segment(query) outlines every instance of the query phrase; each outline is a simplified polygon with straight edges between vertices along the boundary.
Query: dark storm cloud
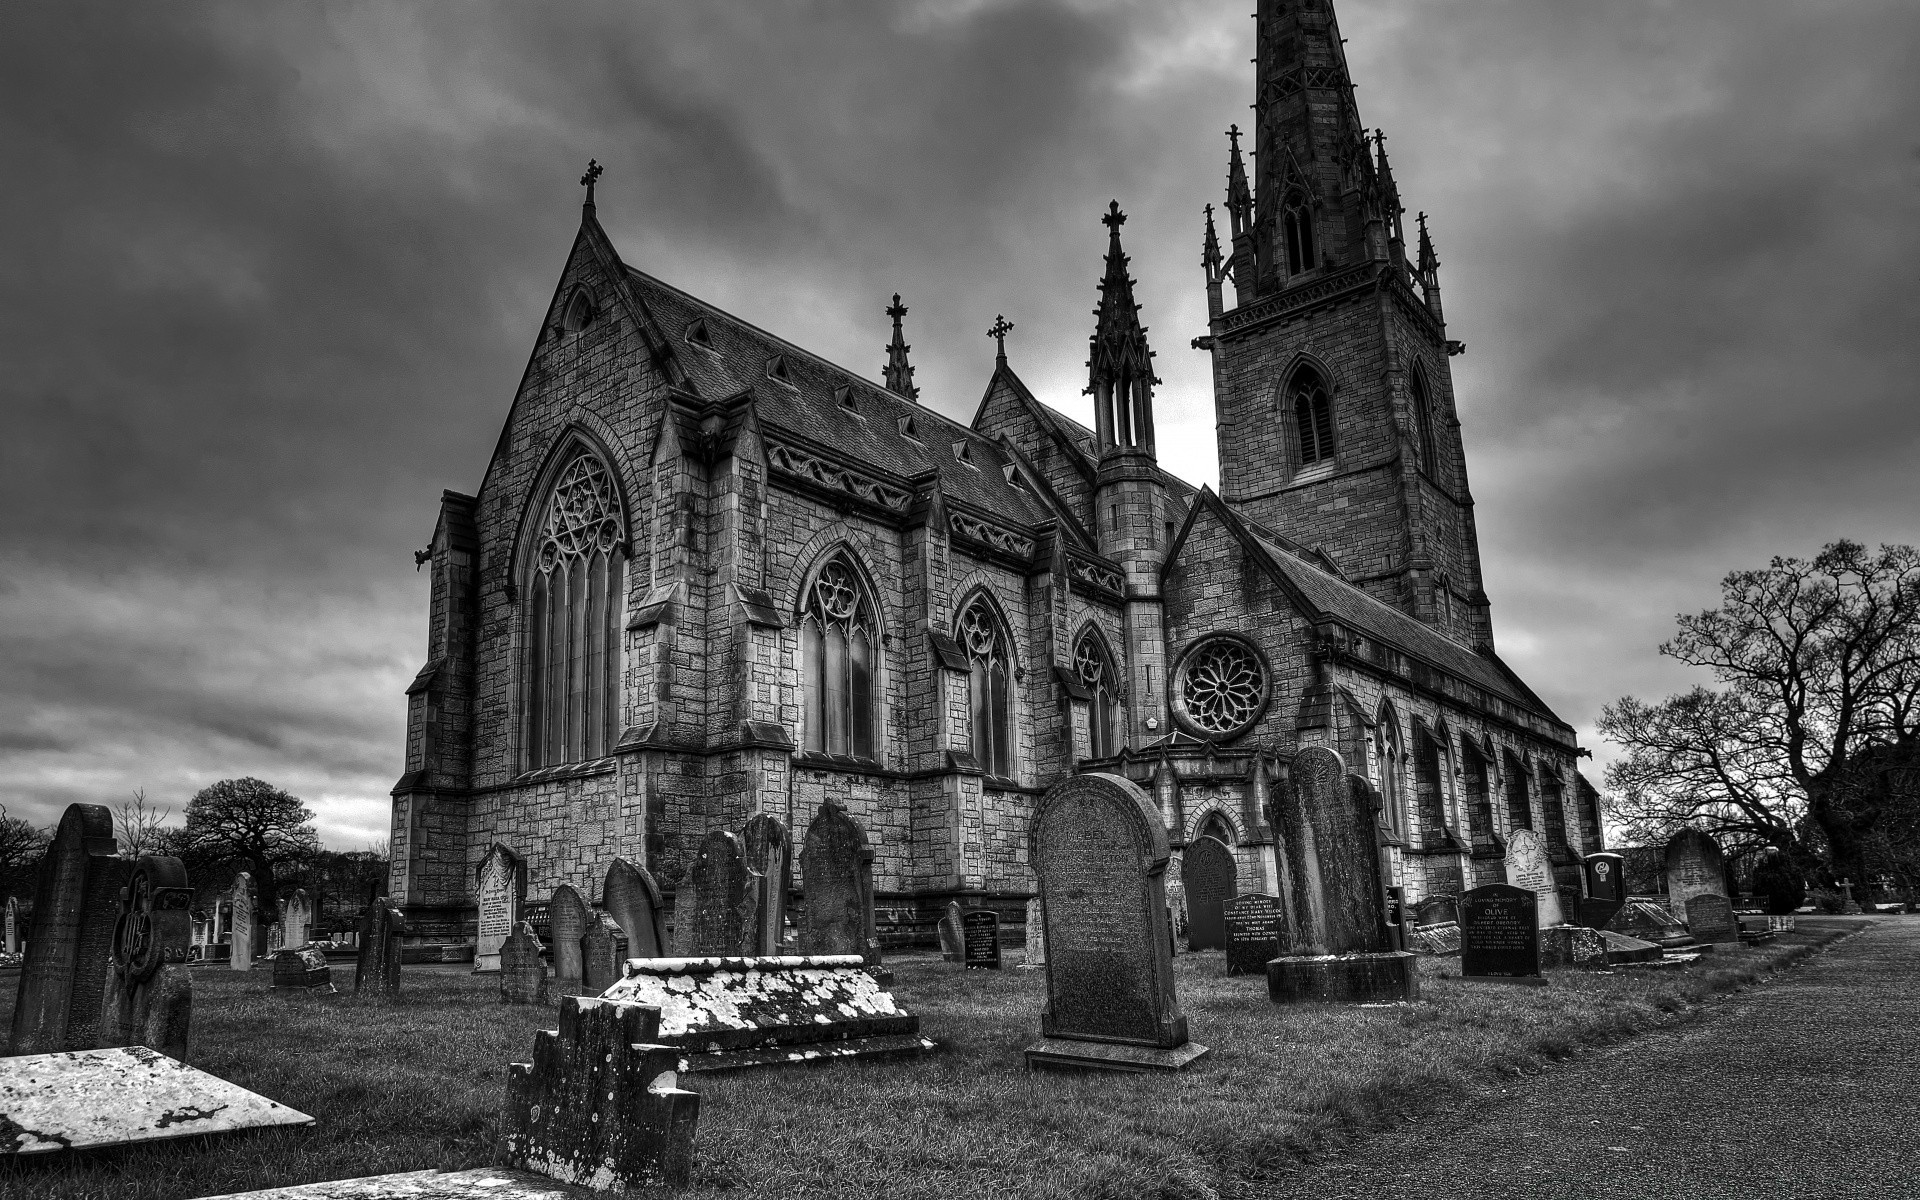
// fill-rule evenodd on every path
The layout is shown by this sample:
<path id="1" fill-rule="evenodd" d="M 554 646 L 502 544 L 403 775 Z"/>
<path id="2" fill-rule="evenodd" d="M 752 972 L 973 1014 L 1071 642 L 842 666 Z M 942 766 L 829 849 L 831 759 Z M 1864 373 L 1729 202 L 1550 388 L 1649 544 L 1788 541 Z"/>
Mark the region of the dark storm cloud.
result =
<path id="1" fill-rule="evenodd" d="M 424 650 L 424 585 L 407 552 L 426 542 L 439 489 L 476 487 L 578 218 L 576 178 L 589 155 L 605 163 L 599 214 L 628 261 L 851 367 L 878 374 L 888 295 L 905 292 L 919 381 L 936 407 L 969 417 L 992 366 L 985 325 L 1006 312 L 1014 364 L 1041 397 L 1076 415 L 1109 197 L 1128 209 L 1127 246 L 1158 358 L 1163 460 L 1192 480 L 1213 478 L 1213 445 L 1199 273 L 1199 206 L 1220 201 L 1225 125 L 1250 123 L 1252 28 L 1244 3 L 910 3 L 372 6 L 9 6 L 0 16 L 0 253 L 7 371 L 0 375 L 0 801 L 45 821 L 72 799 L 117 800 L 137 787 L 176 807 L 207 781 L 251 772 L 301 793 L 340 845 L 384 837 L 386 789 L 400 770 L 401 692 Z M 1720 572 L 1838 534 L 1913 541 L 1915 255 L 1915 15 L 1909 4 L 1341 2 L 1363 117 L 1386 128 L 1408 206 L 1433 212 L 1453 333 L 1472 349 L 1454 362 L 1500 642 L 1533 684 L 1582 726 L 1611 695 L 1678 684 L 1650 653 L 1677 609 L 1708 604 Z"/>

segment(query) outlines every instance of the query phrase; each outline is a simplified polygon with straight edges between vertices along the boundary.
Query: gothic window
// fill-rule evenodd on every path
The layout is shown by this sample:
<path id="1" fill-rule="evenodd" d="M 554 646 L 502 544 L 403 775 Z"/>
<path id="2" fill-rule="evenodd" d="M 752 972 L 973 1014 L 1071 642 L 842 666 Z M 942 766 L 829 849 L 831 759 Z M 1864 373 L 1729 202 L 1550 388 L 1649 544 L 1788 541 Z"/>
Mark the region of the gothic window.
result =
<path id="1" fill-rule="evenodd" d="M 1504 766 L 1505 786 L 1510 829 L 1534 827 L 1527 774 L 1519 760 L 1510 752 L 1504 752 Z"/>
<path id="2" fill-rule="evenodd" d="M 1213 635 L 1195 644 L 1183 656 L 1178 669 L 1179 681 L 1174 691 L 1175 712 L 1197 736 L 1218 740 L 1234 737 L 1251 727 L 1261 715 L 1269 698 L 1268 671 L 1256 650 L 1243 639 L 1229 635 Z"/>
<path id="3" fill-rule="evenodd" d="M 1197 836 L 1212 837 L 1226 845 L 1233 846 L 1236 840 L 1232 826 L 1221 812 L 1214 811 L 1202 823 Z"/>
<path id="4" fill-rule="evenodd" d="M 571 296 L 563 312 L 561 323 L 562 329 L 567 332 L 576 333 L 586 328 L 594 320 L 595 312 L 591 299 L 584 289 L 576 289 Z"/>
<path id="5" fill-rule="evenodd" d="M 1402 773 L 1403 769 L 1401 744 L 1398 734 L 1396 717 L 1390 708 L 1384 708 L 1380 714 L 1374 730 L 1374 750 L 1378 767 L 1377 783 L 1381 792 L 1386 827 L 1389 834 L 1397 838 L 1404 836 Z"/>
<path id="6" fill-rule="evenodd" d="M 1090 627 L 1078 639 L 1075 649 L 1075 670 L 1090 694 L 1089 707 L 1090 757 L 1096 759 L 1111 757 L 1119 752 L 1117 737 L 1117 673 L 1102 641 Z"/>
<path id="7" fill-rule="evenodd" d="M 804 748 L 812 752 L 877 759 L 875 736 L 877 633 L 875 609 L 853 566 L 838 556 L 824 566 L 806 595 L 800 623 L 804 709 Z"/>
<path id="8" fill-rule="evenodd" d="M 1430 398 L 1422 372 L 1416 368 L 1411 374 L 1411 390 L 1413 414 L 1421 467 L 1430 475 L 1438 475 L 1438 464 Z"/>
<path id="9" fill-rule="evenodd" d="M 1015 774 L 1013 703 L 1013 672 L 1007 636 L 991 605 L 983 595 L 975 598 L 959 619 L 960 640 L 971 662 L 971 731 L 974 756 L 989 775 L 1010 778 Z"/>
<path id="10" fill-rule="evenodd" d="M 1282 221 L 1289 274 L 1298 274 L 1313 269 L 1317 262 L 1315 254 L 1311 207 L 1304 193 L 1298 190 L 1288 192 L 1283 212 Z"/>
<path id="11" fill-rule="evenodd" d="M 548 498 L 528 578 L 528 767 L 533 768 L 605 757 L 617 739 L 618 694 L 625 531 L 623 514 L 612 474 L 596 454 L 582 452 L 562 469 Z"/>
<path id="12" fill-rule="evenodd" d="M 1320 375 L 1311 369 L 1302 369 L 1296 376 L 1290 389 L 1295 423 L 1299 442 L 1301 467 L 1333 458 L 1333 426 L 1328 388 Z"/>

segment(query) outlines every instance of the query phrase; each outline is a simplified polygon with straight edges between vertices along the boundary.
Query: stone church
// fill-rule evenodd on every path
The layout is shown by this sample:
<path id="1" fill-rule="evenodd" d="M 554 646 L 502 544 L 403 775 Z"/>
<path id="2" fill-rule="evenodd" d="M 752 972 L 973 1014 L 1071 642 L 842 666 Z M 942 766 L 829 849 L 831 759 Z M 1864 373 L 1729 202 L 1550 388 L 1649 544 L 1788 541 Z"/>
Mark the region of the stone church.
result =
<path id="1" fill-rule="evenodd" d="M 1106 208 L 1098 313 L 1090 336 L 1086 395 L 1035 396 L 1000 349 L 969 424 L 926 406 L 913 382 L 898 296 L 881 383 L 829 362 L 625 262 L 596 219 L 592 166 L 581 223 L 477 495 L 444 492 L 432 540 L 428 659 L 409 688 L 405 771 L 393 791 L 391 895 L 428 935 L 471 929 L 477 862 L 496 841 L 525 858 L 532 896 L 569 882 L 591 898 L 615 855 L 644 863 L 671 893 L 704 833 L 771 812 L 800 837 L 823 800 L 842 801 L 874 843 L 876 903 L 894 918 L 932 917 L 952 898 L 1013 910 L 1033 891 L 1024 838 L 1036 797 L 1076 770 L 1120 772 L 1155 797 L 1175 850 L 1206 834 L 1232 847 L 1241 891 L 1277 890 L 1276 837 L 1269 811 L 1298 748 L 1325 744 L 1373 782 L 1383 878 L 1408 901 L 1500 880 L 1507 832 L 1535 828 L 1567 883 L 1602 840 L 1596 793 L 1576 771 L 1576 735 L 1497 655 L 1454 390 L 1436 254 L 1424 219 L 1410 232 L 1382 140 L 1363 126 L 1328 0 L 1259 0 L 1252 168 L 1233 129 L 1220 229 L 1209 204 L 1202 237 L 1209 328 L 1188 347 L 1212 358 L 1221 489 L 1193 488 L 1156 463 L 1154 359 L 1134 301 L 1119 204 Z"/>

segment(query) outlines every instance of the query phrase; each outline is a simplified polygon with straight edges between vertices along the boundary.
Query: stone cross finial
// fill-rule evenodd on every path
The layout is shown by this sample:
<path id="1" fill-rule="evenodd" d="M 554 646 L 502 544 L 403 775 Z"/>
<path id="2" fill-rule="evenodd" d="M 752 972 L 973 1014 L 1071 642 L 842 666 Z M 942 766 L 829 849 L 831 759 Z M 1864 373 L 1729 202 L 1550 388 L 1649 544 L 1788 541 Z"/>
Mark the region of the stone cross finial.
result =
<path id="1" fill-rule="evenodd" d="M 892 319 L 897 326 L 909 309 L 901 303 L 901 297 L 899 293 L 894 293 L 893 302 L 884 312 Z"/>
<path id="2" fill-rule="evenodd" d="M 1112 200 L 1107 214 L 1102 217 L 1102 223 L 1117 235 L 1119 227 L 1128 219 L 1120 209 L 1117 200 Z"/>
<path id="3" fill-rule="evenodd" d="M 580 184 L 586 188 L 585 204 L 589 206 L 595 204 L 594 188 L 597 181 L 604 172 L 604 168 L 595 159 L 590 159 L 587 169 L 580 179 Z"/>
<path id="4" fill-rule="evenodd" d="M 998 358 L 1004 360 L 1006 356 L 1004 341 L 1006 334 L 1012 331 L 1015 327 L 1014 323 L 1007 321 L 1003 315 L 997 315 L 995 324 L 987 332 L 987 336 L 996 339 L 998 346 Z"/>

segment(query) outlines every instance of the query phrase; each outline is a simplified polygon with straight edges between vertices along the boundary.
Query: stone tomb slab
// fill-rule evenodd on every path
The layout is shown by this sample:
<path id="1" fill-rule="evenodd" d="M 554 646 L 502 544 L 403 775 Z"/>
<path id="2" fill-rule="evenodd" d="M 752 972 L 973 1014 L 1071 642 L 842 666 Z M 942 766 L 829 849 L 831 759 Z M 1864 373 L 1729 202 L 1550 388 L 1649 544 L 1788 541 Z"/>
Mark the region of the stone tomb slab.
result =
<path id="1" fill-rule="evenodd" d="M 1283 917 L 1279 898 L 1261 893 L 1250 893 L 1234 897 L 1222 906 L 1225 937 L 1227 975 L 1264 975 L 1269 961 L 1278 956 Z"/>
<path id="2" fill-rule="evenodd" d="M 1273 959 L 1266 966 L 1270 1001 L 1283 1004 L 1326 1002 L 1384 1003 L 1419 999 L 1418 954 L 1405 951 L 1383 951 L 1314 956 L 1286 956 Z"/>
<path id="3" fill-rule="evenodd" d="M 919 1034 L 919 1017 L 903 1010 L 867 969 L 861 954 L 839 955 L 636 959 L 627 961 L 624 977 L 603 993 L 602 1000 L 636 1003 L 660 1009 L 660 1023 L 653 1040 L 680 1050 L 680 1071 L 695 1072 L 778 1065 L 836 1058 L 917 1055 L 933 1050 L 936 1044 Z"/>
<path id="4" fill-rule="evenodd" d="M 1444 922 L 1435 924 L 1417 926 L 1413 932 L 1411 949 L 1421 953 L 1439 956 L 1459 955 L 1461 948 L 1461 931 L 1457 922 Z"/>
<path id="5" fill-rule="evenodd" d="M 199 1200 L 584 1200 L 603 1195 L 528 1172 L 489 1167 L 455 1172 L 428 1170 L 323 1182 L 203 1197 Z"/>
<path id="6" fill-rule="evenodd" d="M 131 1145 L 265 1127 L 310 1125 L 315 1118 L 144 1047 L 136 1046 L 0 1058 L 0 1155 L 27 1157 L 57 1152 Z"/>

